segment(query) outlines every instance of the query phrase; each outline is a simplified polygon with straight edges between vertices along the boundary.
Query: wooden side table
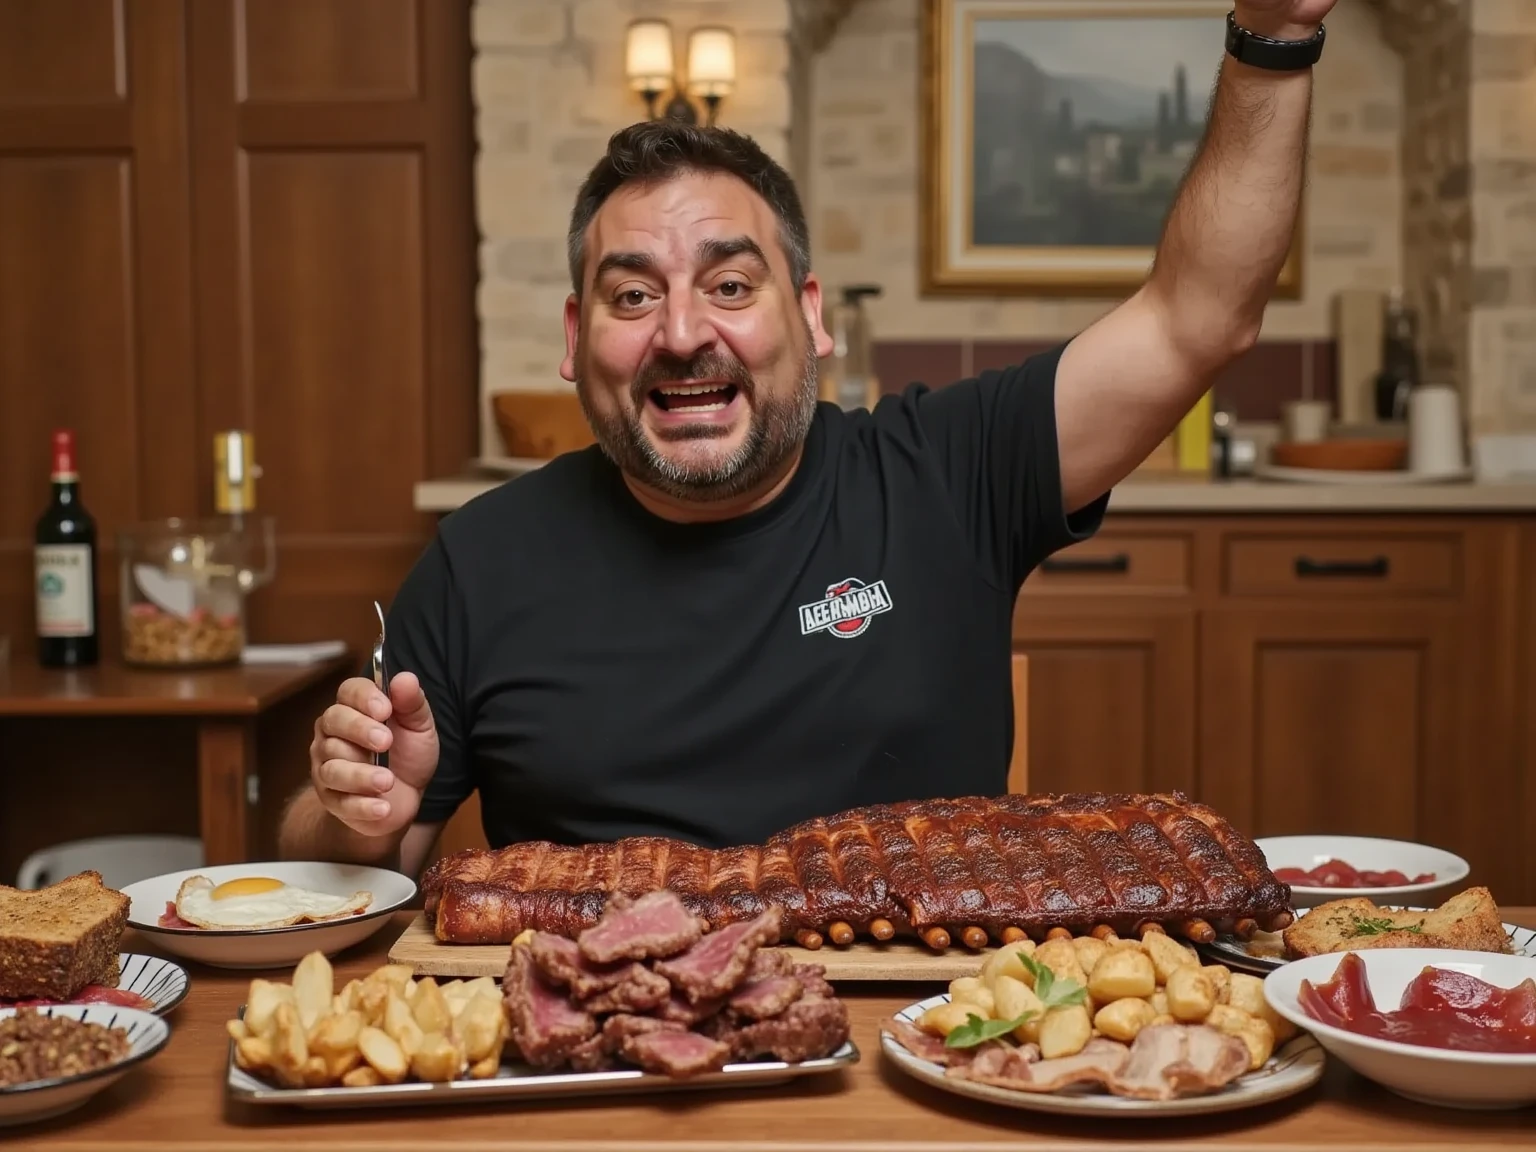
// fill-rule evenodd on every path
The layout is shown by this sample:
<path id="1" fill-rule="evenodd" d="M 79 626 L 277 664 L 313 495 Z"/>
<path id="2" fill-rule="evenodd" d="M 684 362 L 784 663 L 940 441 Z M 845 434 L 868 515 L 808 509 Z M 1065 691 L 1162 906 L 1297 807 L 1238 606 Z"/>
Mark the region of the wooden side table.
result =
<path id="1" fill-rule="evenodd" d="M 148 794 L 135 812 L 154 811 L 155 795 L 164 799 L 163 811 L 185 805 L 186 786 L 195 775 L 196 819 L 208 864 L 243 862 L 271 849 L 276 810 L 307 772 L 307 748 L 314 719 L 333 698 L 338 683 L 358 670 L 361 661 L 351 653 L 307 665 L 243 665 L 192 671 L 141 670 L 111 663 L 80 670 L 43 669 L 15 653 L 9 666 L 0 666 L 0 811 L 11 809 L 30 831 L 40 822 L 48 827 L 48 844 L 83 834 L 69 817 Z M 88 782 L 81 778 L 69 747 L 78 739 L 98 762 L 112 761 Z M 195 753 L 187 757 L 169 732 L 191 728 Z M 40 840 L 40 835 L 23 835 L 0 816 L 0 840 Z M 154 720 L 151 738 L 135 737 L 129 723 Z M 7 882 L 16 862 L 8 859 L 0 862 L 0 882 Z M 27 810 L 16 801 L 25 794 Z"/>

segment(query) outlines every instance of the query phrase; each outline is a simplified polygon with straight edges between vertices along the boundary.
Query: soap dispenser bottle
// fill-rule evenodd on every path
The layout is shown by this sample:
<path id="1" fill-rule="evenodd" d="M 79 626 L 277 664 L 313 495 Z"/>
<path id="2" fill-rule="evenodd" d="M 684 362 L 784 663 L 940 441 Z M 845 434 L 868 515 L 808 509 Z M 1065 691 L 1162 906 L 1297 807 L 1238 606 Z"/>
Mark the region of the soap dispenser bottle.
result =
<path id="1" fill-rule="evenodd" d="M 845 286 L 841 291 L 841 300 L 827 308 L 826 326 L 833 343 L 832 352 L 819 365 L 821 399 L 835 403 L 846 410 L 862 408 L 872 409 L 882 393 L 874 368 L 870 322 L 863 305 L 864 298 L 879 296 L 883 290 L 877 285 L 857 284 Z"/>

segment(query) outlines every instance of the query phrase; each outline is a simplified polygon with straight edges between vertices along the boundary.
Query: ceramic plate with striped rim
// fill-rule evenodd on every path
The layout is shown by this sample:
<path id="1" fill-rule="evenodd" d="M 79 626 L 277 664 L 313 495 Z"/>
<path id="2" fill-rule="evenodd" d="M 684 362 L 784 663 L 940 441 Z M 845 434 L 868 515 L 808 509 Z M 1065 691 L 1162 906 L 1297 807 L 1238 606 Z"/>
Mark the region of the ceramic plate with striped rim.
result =
<path id="1" fill-rule="evenodd" d="M 1019 1109 L 1078 1116 L 1182 1116 L 1233 1111 L 1292 1096 L 1316 1084 L 1324 1071 L 1325 1053 L 1313 1037 L 1306 1033 L 1299 1034 L 1278 1049 L 1264 1066 L 1237 1079 L 1216 1092 L 1157 1102 L 1117 1096 L 1099 1088 L 1070 1087 L 1057 1092 L 1041 1093 L 1011 1089 L 948 1075 L 944 1066 L 914 1055 L 883 1027 L 881 1041 L 883 1054 L 905 1073 L 943 1091 Z M 895 1016 L 912 1024 L 927 1010 L 949 1001 L 949 994 L 940 994 L 905 1007 Z"/>
<path id="2" fill-rule="evenodd" d="M 151 1004 L 147 1010 L 158 1016 L 163 1016 L 178 1006 L 186 997 L 189 987 L 189 975 L 180 965 L 159 957 L 133 953 L 120 953 L 118 957 L 120 972 L 119 989 L 144 997 Z"/>
<path id="3" fill-rule="evenodd" d="M 1209 944 L 1196 945 L 1197 950 L 1212 962 L 1256 975 L 1266 975 L 1291 961 L 1279 955 L 1271 954 L 1282 948 L 1278 934 L 1261 934 L 1251 941 L 1243 942 L 1229 935 L 1220 936 Z M 1536 931 L 1504 922 L 1503 927 L 1511 942 L 1512 954 L 1536 958 Z M 1400 907 L 1382 906 L 1394 911 L 1430 912 L 1434 909 L 1419 907 Z M 1249 949 L 1259 949 L 1257 954 Z"/>
<path id="4" fill-rule="evenodd" d="M 112 1065 L 73 1076 L 59 1077 L 0 1087 L 0 1126 L 29 1123 L 60 1115 L 77 1107 L 112 1084 L 135 1066 L 149 1059 L 166 1046 L 171 1034 L 171 1026 L 166 1020 L 149 1012 L 103 1004 L 53 1005 L 36 1009 L 41 1015 L 79 1020 L 124 1031 L 129 1041 L 129 1050 L 126 1056 Z M 0 1021 L 15 1015 L 18 1008 L 0 1009 Z"/>

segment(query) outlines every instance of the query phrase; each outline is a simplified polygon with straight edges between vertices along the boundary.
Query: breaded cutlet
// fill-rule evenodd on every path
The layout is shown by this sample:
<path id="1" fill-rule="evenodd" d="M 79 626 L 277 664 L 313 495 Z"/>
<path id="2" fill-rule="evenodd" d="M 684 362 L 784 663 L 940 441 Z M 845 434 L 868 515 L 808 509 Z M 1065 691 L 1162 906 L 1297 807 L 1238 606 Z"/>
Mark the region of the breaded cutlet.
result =
<path id="1" fill-rule="evenodd" d="M 98 871 L 85 871 L 39 890 L 24 890 L 0 885 L 0 999 L 40 999 L 67 1001 L 90 983 L 116 988 L 119 980 L 118 950 L 130 907 L 129 897 L 105 885 Z"/>

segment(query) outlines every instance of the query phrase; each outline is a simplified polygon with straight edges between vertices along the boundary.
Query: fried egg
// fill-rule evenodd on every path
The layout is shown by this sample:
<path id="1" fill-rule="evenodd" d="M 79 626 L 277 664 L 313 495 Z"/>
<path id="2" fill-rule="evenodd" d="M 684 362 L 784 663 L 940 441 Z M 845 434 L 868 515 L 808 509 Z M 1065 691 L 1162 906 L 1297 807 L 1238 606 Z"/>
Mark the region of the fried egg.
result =
<path id="1" fill-rule="evenodd" d="M 269 877 L 258 876 L 242 877 L 216 885 L 207 877 L 196 875 L 183 880 L 175 899 L 176 916 L 189 923 L 205 929 L 262 929 L 338 919 L 366 911 L 372 901 L 372 894 L 366 891 L 340 896 L 291 885 Z"/>

